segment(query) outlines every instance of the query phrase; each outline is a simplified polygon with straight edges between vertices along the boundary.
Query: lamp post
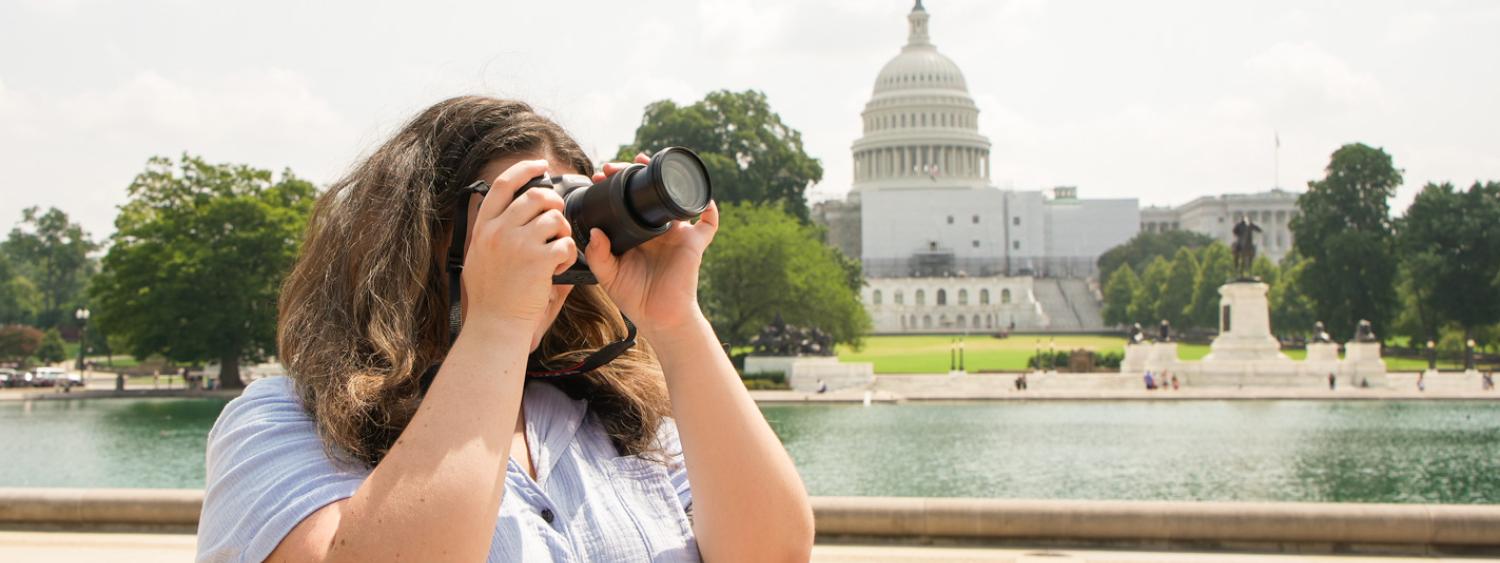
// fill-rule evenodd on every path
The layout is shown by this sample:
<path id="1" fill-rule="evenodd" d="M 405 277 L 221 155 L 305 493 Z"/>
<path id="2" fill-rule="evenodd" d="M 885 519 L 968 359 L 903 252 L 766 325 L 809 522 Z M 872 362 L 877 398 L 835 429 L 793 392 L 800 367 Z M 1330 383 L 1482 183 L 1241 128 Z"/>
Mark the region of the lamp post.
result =
<path id="1" fill-rule="evenodd" d="M 1436 354 L 1435 343 L 1433 340 L 1428 340 L 1426 344 L 1428 359 L 1428 371 L 1435 371 Z"/>
<path id="2" fill-rule="evenodd" d="M 1476 343 L 1474 339 L 1471 338 L 1466 341 L 1466 350 L 1465 367 L 1466 371 L 1475 371 L 1475 351 Z"/>
<path id="3" fill-rule="evenodd" d="M 87 322 L 91 312 L 85 307 L 79 307 L 75 312 L 75 317 L 80 323 L 79 353 L 76 367 L 80 373 L 80 380 L 83 380 L 85 367 L 85 355 L 87 340 Z M 84 384 L 86 389 L 86 380 Z"/>

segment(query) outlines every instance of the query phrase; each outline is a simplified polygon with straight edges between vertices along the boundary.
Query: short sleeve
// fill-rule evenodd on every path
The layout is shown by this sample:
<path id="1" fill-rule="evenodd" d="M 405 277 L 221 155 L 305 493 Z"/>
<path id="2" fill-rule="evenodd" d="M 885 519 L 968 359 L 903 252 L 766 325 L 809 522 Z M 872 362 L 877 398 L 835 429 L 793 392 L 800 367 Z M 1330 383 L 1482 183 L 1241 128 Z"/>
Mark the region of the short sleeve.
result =
<path id="1" fill-rule="evenodd" d="M 670 481 L 683 508 L 690 513 L 692 509 L 692 494 L 687 471 L 686 460 L 674 420 L 669 418 L 664 420 L 658 430 L 658 442 L 667 458 L 667 469 Z"/>
<path id="2" fill-rule="evenodd" d="M 206 454 L 206 489 L 198 531 L 198 562 L 256 562 L 263 561 L 295 526 L 319 508 L 354 495 L 369 471 L 345 466 L 329 459 L 312 419 L 303 408 L 288 378 L 276 377 L 254 381 L 241 396 L 227 404 L 208 435 Z"/>

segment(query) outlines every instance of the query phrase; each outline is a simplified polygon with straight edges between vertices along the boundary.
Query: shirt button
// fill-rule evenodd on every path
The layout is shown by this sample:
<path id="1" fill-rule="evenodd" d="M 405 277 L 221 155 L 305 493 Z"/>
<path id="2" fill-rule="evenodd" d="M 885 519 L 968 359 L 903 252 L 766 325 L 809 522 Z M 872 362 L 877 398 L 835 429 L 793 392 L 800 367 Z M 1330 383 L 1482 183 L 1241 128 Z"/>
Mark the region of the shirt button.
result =
<path id="1" fill-rule="evenodd" d="M 553 511 L 544 507 L 540 512 L 540 515 L 543 520 L 549 524 L 553 522 L 555 517 Z"/>

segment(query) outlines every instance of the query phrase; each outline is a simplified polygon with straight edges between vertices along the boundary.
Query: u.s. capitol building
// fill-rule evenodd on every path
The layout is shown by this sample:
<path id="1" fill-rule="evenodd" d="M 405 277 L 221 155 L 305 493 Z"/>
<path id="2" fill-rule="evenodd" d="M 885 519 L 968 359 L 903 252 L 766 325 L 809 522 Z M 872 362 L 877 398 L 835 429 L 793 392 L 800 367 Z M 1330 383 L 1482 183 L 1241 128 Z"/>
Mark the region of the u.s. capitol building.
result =
<path id="1" fill-rule="evenodd" d="M 828 229 L 830 241 L 850 256 L 860 256 L 868 283 L 862 294 L 877 333 L 990 332 L 1001 330 L 1095 330 L 1104 328 L 1098 313 L 1097 283 L 1091 280 L 1099 254 L 1132 238 L 1142 227 L 1137 199 L 1084 199 L 1070 186 L 1041 190 L 1000 189 L 991 183 L 991 143 L 978 129 L 979 110 L 969 93 L 962 70 L 930 42 L 927 13 L 919 0 L 909 15 L 908 44 L 878 72 L 872 95 L 862 114 L 864 135 L 853 143 L 854 181 L 846 200 L 819 203 L 813 214 Z"/>

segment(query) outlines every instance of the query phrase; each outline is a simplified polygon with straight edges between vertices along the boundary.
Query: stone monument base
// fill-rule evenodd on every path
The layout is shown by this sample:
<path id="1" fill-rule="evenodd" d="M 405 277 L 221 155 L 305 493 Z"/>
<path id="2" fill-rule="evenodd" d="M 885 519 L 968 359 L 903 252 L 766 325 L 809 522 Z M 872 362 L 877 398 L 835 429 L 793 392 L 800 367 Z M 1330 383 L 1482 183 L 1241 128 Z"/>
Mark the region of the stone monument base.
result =
<path id="1" fill-rule="evenodd" d="M 795 391 L 816 392 L 822 384 L 829 391 L 850 388 L 866 388 L 874 382 L 873 364 L 866 362 L 845 363 L 832 356 L 750 356 L 745 359 L 744 374 L 765 373 L 783 373 L 787 383 Z"/>

